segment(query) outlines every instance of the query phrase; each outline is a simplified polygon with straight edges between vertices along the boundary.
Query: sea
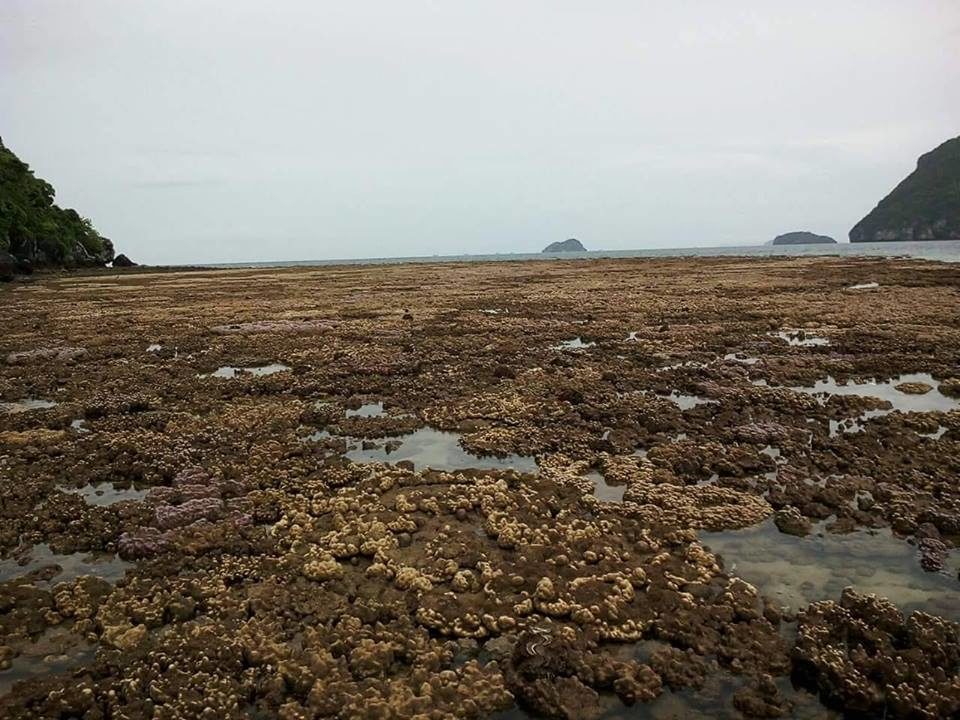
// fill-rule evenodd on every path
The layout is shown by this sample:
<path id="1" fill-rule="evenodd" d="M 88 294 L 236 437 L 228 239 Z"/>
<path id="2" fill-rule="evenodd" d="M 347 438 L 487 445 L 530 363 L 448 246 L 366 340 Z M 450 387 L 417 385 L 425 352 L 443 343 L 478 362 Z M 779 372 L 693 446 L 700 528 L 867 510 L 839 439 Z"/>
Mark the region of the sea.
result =
<path id="1" fill-rule="evenodd" d="M 719 246 L 620 250 L 599 250 L 582 252 L 477 254 L 328 259 L 320 260 L 289 260 L 200 264 L 193 266 L 225 268 L 347 265 L 411 263 L 508 262 L 539 260 L 581 260 L 624 258 L 718 257 L 797 257 L 820 256 L 857 257 L 914 258 L 945 262 L 960 262 L 960 240 L 934 241 L 784 245 Z"/>

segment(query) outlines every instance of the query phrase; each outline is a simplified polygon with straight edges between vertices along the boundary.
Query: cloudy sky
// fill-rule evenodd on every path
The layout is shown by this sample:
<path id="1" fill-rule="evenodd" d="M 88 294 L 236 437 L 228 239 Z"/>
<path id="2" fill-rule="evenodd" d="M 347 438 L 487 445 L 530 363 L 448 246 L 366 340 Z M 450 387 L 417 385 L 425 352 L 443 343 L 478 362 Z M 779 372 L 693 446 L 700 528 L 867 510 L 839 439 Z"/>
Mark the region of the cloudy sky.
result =
<path id="1" fill-rule="evenodd" d="M 593 250 L 760 243 L 783 231 L 807 229 L 845 239 L 848 229 L 913 168 L 917 156 L 960 132 L 960 1 L 680 2 L 531 0 L 334 2 L 302 0 L 1 0 L 0 5 L 0 137 L 57 190 L 59 204 L 75 207 L 136 261 L 170 263 L 538 251 L 550 241 L 576 236 Z"/>

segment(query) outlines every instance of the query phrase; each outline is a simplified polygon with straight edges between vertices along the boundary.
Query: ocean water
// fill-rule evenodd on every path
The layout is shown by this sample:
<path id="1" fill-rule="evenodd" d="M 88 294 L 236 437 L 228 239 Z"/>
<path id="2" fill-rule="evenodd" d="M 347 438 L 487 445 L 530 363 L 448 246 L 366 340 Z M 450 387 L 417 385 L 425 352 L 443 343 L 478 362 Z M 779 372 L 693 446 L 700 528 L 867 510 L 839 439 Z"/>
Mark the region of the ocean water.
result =
<path id="1" fill-rule="evenodd" d="M 762 245 L 746 246 L 666 248 L 555 253 L 513 253 L 421 256 L 320 260 L 220 263 L 202 264 L 198 266 L 225 268 L 311 266 L 354 264 L 360 265 L 367 264 L 510 261 L 543 260 L 567 260 L 621 258 L 714 257 L 794 257 L 817 256 L 860 257 L 905 257 L 947 262 L 960 262 L 960 240 L 903 242 L 817 244 L 781 246 Z"/>

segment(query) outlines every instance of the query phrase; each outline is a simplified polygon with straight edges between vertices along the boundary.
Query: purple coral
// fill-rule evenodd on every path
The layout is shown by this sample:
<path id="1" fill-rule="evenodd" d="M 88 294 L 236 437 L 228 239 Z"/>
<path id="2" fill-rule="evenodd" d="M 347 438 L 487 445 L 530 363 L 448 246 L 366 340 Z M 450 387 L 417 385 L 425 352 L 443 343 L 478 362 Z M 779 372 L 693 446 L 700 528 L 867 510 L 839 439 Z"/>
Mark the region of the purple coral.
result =
<path id="1" fill-rule="evenodd" d="M 169 544 L 169 536 L 155 528 L 147 527 L 131 532 L 123 532 L 118 541 L 118 550 L 120 557 L 126 560 L 133 560 L 155 556 L 165 550 Z"/>
<path id="2" fill-rule="evenodd" d="M 183 527 L 199 520 L 215 520 L 222 514 L 223 504 L 219 498 L 207 498 L 192 499 L 180 505 L 158 505 L 155 510 L 155 517 L 156 525 L 162 529 L 170 529 Z"/>

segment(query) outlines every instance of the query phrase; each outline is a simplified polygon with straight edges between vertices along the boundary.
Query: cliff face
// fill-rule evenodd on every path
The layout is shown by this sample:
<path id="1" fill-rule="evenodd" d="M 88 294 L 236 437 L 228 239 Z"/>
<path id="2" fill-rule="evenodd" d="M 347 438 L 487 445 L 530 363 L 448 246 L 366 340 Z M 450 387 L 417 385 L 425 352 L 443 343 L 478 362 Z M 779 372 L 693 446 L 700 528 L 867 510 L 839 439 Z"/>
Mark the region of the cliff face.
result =
<path id="1" fill-rule="evenodd" d="M 778 235 L 768 244 L 775 245 L 819 244 L 835 244 L 836 240 L 831 237 L 820 235 L 806 231 L 797 231 Z"/>
<path id="2" fill-rule="evenodd" d="M 850 230 L 850 242 L 906 241 L 960 239 L 960 136 L 944 143 L 935 149 L 919 158 L 916 169 L 879 203 L 876 208 Z"/>
<path id="3" fill-rule="evenodd" d="M 71 209 L 64 209 L 53 203 L 55 192 L 50 184 L 34 176 L 28 165 L 24 163 L 0 141 L 0 275 L 8 275 L 11 264 L 19 271 L 28 271 L 33 268 L 55 267 L 103 266 L 114 259 L 114 250 L 111 241 L 101 236 L 93 227 L 90 221 Z"/>
<path id="4" fill-rule="evenodd" d="M 566 252 L 585 252 L 586 248 L 576 239 L 571 238 L 567 240 L 558 242 L 551 243 L 542 251 L 543 253 Z"/>

